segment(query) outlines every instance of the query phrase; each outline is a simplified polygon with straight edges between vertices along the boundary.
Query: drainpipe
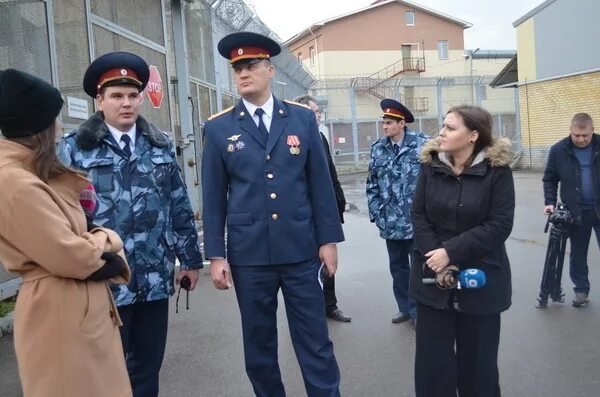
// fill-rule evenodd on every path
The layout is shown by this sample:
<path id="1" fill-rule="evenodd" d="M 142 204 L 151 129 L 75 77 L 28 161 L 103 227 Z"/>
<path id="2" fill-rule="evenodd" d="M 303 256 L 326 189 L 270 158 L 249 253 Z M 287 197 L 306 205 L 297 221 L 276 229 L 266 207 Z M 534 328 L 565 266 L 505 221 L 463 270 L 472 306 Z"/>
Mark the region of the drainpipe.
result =
<path id="1" fill-rule="evenodd" d="M 194 135 L 192 114 L 190 107 L 190 103 L 191 97 L 189 83 L 189 72 L 187 60 L 186 31 L 184 12 L 181 0 L 172 0 L 171 4 L 172 8 L 173 31 L 174 41 L 174 50 L 177 80 L 176 84 L 177 90 L 177 101 L 178 113 L 180 117 L 181 134 L 180 141 L 176 144 L 181 150 L 183 162 L 183 174 L 189 197 L 196 219 L 200 219 L 201 204 L 198 186 L 200 183 L 198 176 L 199 167 L 196 162 L 195 143 L 195 139 L 201 138 Z"/>
<path id="2" fill-rule="evenodd" d="M 312 26 L 309 26 L 308 30 L 313 38 L 314 42 L 315 54 L 315 58 L 317 69 L 317 77 L 318 75 L 320 79 L 320 63 L 317 58 L 319 53 L 318 46 L 317 38 L 313 31 L 312 30 Z M 310 57 L 310 52 L 309 54 L 309 59 Z"/>

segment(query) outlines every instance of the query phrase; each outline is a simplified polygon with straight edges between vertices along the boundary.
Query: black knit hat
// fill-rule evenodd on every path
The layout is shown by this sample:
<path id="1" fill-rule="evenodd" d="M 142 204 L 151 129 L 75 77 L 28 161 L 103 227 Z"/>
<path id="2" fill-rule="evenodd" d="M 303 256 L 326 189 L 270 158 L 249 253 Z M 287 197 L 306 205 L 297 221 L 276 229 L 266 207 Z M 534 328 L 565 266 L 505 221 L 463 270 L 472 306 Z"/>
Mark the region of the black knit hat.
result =
<path id="1" fill-rule="evenodd" d="M 64 102 L 60 93 L 56 88 L 43 80 L 21 71 L 13 69 L 0 70 L 0 129 L 3 135 L 8 138 L 15 138 L 31 136 L 39 133 L 50 126 L 59 114 Z"/>

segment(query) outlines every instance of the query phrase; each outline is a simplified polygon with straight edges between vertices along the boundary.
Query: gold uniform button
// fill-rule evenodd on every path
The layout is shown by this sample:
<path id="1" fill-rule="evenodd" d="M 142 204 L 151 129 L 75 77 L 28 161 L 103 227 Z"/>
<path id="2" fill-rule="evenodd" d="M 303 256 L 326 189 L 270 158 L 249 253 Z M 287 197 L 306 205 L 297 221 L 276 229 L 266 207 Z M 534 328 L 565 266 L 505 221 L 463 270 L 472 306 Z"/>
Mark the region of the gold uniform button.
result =
<path id="1" fill-rule="evenodd" d="M 274 213 L 273 215 L 272 213 L 272 218 L 273 220 L 277 220 L 278 218 L 278 214 Z"/>
<path id="2" fill-rule="evenodd" d="M 276 199 L 277 197 L 278 196 L 274 193 L 271 193 L 270 196 L 271 199 Z"/>
<path id="3" fill-rule="evenodd" d="M 267 178 L 269 179 L 273 179 L 274 177 L 274 175 L 272 173 L 268 173 L 270 174 L 267 174 Z"/>

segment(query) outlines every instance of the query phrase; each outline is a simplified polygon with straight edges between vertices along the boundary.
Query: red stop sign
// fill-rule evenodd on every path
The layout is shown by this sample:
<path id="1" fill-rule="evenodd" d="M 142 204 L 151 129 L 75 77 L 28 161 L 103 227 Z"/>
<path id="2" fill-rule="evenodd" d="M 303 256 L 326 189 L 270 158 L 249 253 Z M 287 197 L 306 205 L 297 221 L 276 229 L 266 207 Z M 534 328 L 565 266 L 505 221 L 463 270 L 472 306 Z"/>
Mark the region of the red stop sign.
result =
<path id="1" fill-rule="evenodd" d="M 160 108 L 164 95 L 163 91 L 162 80 L 158 70 L 156 66 L 150 65 L 149 68 L 150 71 L 148 83 L 145 90 L 151 103 L 154 108 Z"/>

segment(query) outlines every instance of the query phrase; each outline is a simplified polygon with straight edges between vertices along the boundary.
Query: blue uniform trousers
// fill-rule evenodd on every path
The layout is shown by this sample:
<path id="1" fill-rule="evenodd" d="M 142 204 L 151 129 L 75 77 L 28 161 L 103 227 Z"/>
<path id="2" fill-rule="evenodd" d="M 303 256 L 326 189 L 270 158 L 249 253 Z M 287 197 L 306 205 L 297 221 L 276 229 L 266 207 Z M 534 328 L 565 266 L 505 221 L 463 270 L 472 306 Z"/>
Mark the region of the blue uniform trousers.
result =
<path id="1" fill-rule="evenodd" d="M 340 374 L 333 350 L 333 345 L 329 338 L 326 320 L 322 288 L 319 281 L 320 262 L 315 258 L 307 261 L 294 264 L 255 266 L 231 266 L 232 274 L 241 315 L 243 335 L 246 370 L 257 397 L 284 397 L 285 393 L 278 362 L 277 328 L 276 315 L 278 303 L 278 290 L 282 290 L 292 342 L 300 365 L 308 397 L 335 397 L 340 396 L 339 390 Z"/>
<path id="2" fill-rule="evenodd" d="M 123 325 L 120 330 L 126 362 L 134 397 L 157 397 L 159 393 L 159 374 L 163 359 L 166 344 L 168 324 L 168 298 L 155 301 L 141 302 L 118 307 L 119 312 Z"/>
<path id="3" fill-rule="evenodd" d="M 409 292 L 410 262 L 409 255 L 413 245 L 413 239 L 399 240 L 388 240 L 386 242 L 389 257 L 390 269 L 393 281 L 393 292 L 398 305 L 399 312 L 409 314 L 412 319 L 416 318 L 416 302 Z"/>

